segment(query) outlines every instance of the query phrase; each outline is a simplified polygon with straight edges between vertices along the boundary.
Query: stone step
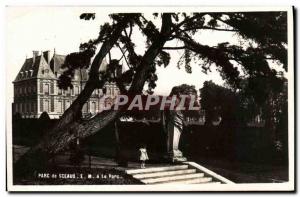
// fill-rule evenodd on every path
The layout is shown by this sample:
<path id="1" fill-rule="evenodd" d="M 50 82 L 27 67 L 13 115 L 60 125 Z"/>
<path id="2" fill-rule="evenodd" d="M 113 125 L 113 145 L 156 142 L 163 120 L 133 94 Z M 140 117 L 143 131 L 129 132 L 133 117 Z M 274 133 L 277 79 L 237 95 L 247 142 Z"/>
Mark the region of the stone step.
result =
<path id="1" fill-rule="evenodd" d="M 221 182 L 217 181 L 211 181 L 213 182 L 202 183 L 205 184 L 223 184 Z"/>
<path id="2" fill-rule="evenodd" d="M 167 171 L 159 172 L 145 173 L 133 175 L 134 178 L 140 179 L 151 178 L 158 177 L 162 177 L 176 175 L 189 174 L 196 173 L 196 169 L 187 169 L 185 170 L 181 170 Z"/>
<path id="3" fill-rule="evenodd" d="M 180 180 L 168 181 L 164 182 L 154 183 L 155 184 L 201 184 L 199 183 L 204 184 L 217 183 L 217 182 L 212 182 L 212 178 L 210 177 L 201 177 L 199 178 L 192 178 Z M 218 182 L 218 184 L 219 183 L 221 182 Z"/>
<path id="4" fill-rule="evenodd" d="M 141 169 L 136 169 L 126 170 L 126 173 L 131 175 L 138 174 L 146 173 L 157 172 L 171 171 L 176 170 L 188 169 L 188 165 L 177 165 L 173 166 L 157 167 Z"/>
<path id="5" fill-rule="evenodd" d="M 182 175 L 168 176 L 155 178 L 151 178 L 143 179 L 141 181 L 146 184 L 151 184 L 158 183 L 169 182 L 178 180 L 182 180 L 198 178 L 204 177 L 204 173 L 194 173 L 192 174 L 186 174 Z"/>

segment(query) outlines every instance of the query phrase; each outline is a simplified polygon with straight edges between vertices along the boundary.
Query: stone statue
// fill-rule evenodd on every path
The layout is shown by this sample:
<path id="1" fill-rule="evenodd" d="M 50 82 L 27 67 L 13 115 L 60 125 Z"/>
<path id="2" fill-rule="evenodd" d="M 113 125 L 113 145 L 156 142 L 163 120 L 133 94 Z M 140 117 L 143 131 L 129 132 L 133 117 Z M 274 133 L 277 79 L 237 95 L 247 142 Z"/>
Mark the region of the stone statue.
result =
<path id="1" fill-rule="evenodd" d="M 181 111 L 172 110 L 162 111 L 162 119 L 164 128 L 167 138 L 167 155 L 164 157 L 168 160 L 174 162 L 179 162 L 186 161 L 186 159 L 183 155 L 181 151 L 179 149 L 179 143 L 181 134 L 183 130 L 183 123 L 184 125 L 183 115 Z"/>

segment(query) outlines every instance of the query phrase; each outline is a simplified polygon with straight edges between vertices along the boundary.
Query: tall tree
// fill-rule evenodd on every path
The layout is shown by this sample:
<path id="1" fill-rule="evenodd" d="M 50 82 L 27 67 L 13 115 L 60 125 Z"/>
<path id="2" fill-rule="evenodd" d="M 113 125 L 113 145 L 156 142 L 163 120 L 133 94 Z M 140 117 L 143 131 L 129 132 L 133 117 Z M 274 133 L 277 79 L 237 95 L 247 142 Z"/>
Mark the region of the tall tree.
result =
<path id="1" fill-rule="evenodd" d="M 235 127 L 241 120 L 241 115 L 239 110 L 240 106 L 240 102 L 238 94 L 230 89 L 218 85 L 211 81 L 205 81 L 202 88 L 200 89 L 200 93 L 201 97 L 200 102 L 202 108 L 205 112 L 206 123 L 211 125 L 213 121 L 218 121 L 220 116 L 222 120 L 222 124 L 226 124 Z"/>
<path id="2" fill-rule="evenodd" d="M 178 86 L 174 86 L 171 91 L 170 96 L 176 95 L 176 96 L 180 98 L 181 95 L 184 95 L 189 96 L 185 98 L 184 109 L 185 110 L 181 110 L 183 114 L 185 119 L 191 118 L 194 119 L 198 119 L 200 116 L 200 111 L 198 110 L 189 110 L 190 105 L 192 101 L 193 103 L 191 106 L 192 107 L 199 107 L 198 96 L 197 90 L 196 89 L 194 85 L 193 85 L 182 84 Z M 192 99 L 191 96 L 195 97 Z"/>
<path id="3" fill-rule="evenodd" d="M 278 138 L 277 130 L 278 132 L 279 123 L 283 116 L 287 116 L 287 114 L 283 114 L 287 105 L 287 79 L 279 72 L 276 78 L 256 77 L 251 77 L 243 79 L 241 85 L 241 89 L 239 93 L 240 101 L 243 105 L 241 107 L 248 119 L 259 114 L 265 121 L 265 127 L 268 132 L 270 136 L 270 140 L 274 143 Z"/>
<path id="4" fill-rule="evenodd" d="M 29 169 L 41 167 L 47 163 L 48 159 L 60 152 L 75 138 L 84 138 L 97 132 L 120 115 L 121 111 L 108 110 L 101 113 L 88 120 L 81 120 L 81 108 L 96 88 L 101 88 L 106 81 L 115 81 L 122 94 L 140 94 L 148 83 L 148 90 L 149 94 L 156 86 L 157 77 L 156 72 L 156 67 L 161 65 L 168 66 L 171 58 L 168 50 L 181 50 L 183 54 L 178 63 L 179 67 L 183 65 L 188 73 L 192 72 L 193 61 L 202 66 L 203 72 L 209 72 L 211 65 L 216 65 L 222 76 L 233 88 L 239 89 L 242 74 L 255 78 L 277 79 L 277 72 L 270 65 L 270 59 L 287 71 L 287 12 L 281 12 L 208 13 L 155 13 L 151 16 L 146 16 L 140 13 L 124 14 L 110 14 L 111 21 L 102 25 L 99 37 L 80 45 L 80 52 L 68 55 L 64 64 L 66 71 L 60 78 L 60 86 L 64 88 L 71 86 L 71 79 L 76 69 L 89 68 L 89 78 L 83 90 L 78 97 L 66 111 L 56 125 L 48 131 L 42 141 L 28 152 L 17 162 L 16 167 L 24 172 Z M 234 32 L 243 44 L 220 43 L 215 46 L 204 45 L 197 41 L 203 31 Z M 143 34 L 146 39 L 144 54 L 139 54 L 136 50 L 136 42 L 134 34 Z M 121 58 L 126 62 L 128 69 L 119 75 L 115 74 L 120 65 Z M 99 68 L 105 56 L 109 56 L 109 63 L 106 70 L 99 72 Z M 119 49 L 123 57 L 113 57 L 112 49 Z M 95 14 L 89 15 L 81 15 L 81 18 L 86 20 L 95 18 Z M 244 73 L 240 73 L 238 67 L 241 67 Z M 126 84 L 131 84 L 128 90 Z M 266 80 L 267 84 L 272 80 Z"/>

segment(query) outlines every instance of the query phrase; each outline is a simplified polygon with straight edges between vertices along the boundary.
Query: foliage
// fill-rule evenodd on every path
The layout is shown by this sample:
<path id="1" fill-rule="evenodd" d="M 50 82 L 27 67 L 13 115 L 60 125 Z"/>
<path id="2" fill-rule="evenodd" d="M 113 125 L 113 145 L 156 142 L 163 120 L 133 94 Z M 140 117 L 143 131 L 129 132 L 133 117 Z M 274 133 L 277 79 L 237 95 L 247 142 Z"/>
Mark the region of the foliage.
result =
<path id="1" fill-rule="evenodd" d="M 59 86 L 65 88 L 71 85 L 71 79 L 74 74 L 74 70 L 81 68 L 89 68 L 92 59 L 95 55 L 97 46 L 105 42 L 124 18 L 128 18 L 127 24 L 117 42 L 113 44 L 115 48 L 120 50 L 123 55 L 119 58 L 109 56 L 110 60 L 119 61 L 124 59 L 129 68 L 123 75 L 127 75 L 126 80 L 120 76 L 119 85 L 122 85 L 122 79 L 126 81 L 126 84 L 130 84 L 139 71 L 139 66 L 144 56 L 139 54 L 136 50 L 136 41 L 133 39 L 135 35 L 142 34 L 145 38 L 146 46 L 145 51 L 149 50 L 161 36 L 167 37 L 167 42 L 173 45 L 170 47 L 163 47 L 155 53 L 156 55 L 153 61 L 149 63 L 145 80 L 148 85 L 148 93 L 152 94 L 157 82 L 156 66 L 168 66 L 171 58 L 168 50 L 184 50 L 183 56 L 178 63 L 178 67 L 184 64 L 186 72 L 192 73 L 192 60 L 202 66 L 203 72 L 207 73 L 212 65 L 218 66 L 221 75 L 232 87 L 237 89 L 241 88 L 243 75 L 248 77 L 249 86 L 260 87 L 257 83 L 276 87 L 277 71 L 271 68 L 269 59 L 286 70 L 287 70 L 287 52 L 286 48 L 287 40 L 287 12 L 248 12 L 246 13 L 171 13 L 171 29 L 166 34 L 160 35 L 163 29 L 159 30 L 159 22 L 163 20 L 164 13 L 154 13 L 152 18 L 150 17 L 146 18 L 142 13 L 122 14 L 122 13 L 110 15 L 111 21 L 103 24 L 100 29 L 99 37 L 82 44 L 79 52 L 72 53 L 67 56 L 64 66 L 66 70 L 59 80 Z M 227 43 L 220 43 L 216 46 L 203 45 L 196 41 L 201 32 L 206 30 L 215 31 L 233 32 L 239 38 L 242 43 L 241 45 L 235 45 Z M 84 13 L 79 18 L 87 20 L 95 18 L 95 13 Z M 114 81 L 118 77 L 104 77 L 108 75 L 100 75 L 105 80 L 110 80 Z M 266 96 L 262 93 L 261 100 L 265 100 Z M 180 43 L 184 46 L 178 46 L 172 43 Z M 237 69 L 238 65 L 242 69 L 244 73 Z"/>
<path id="2" fill-rule="evenodd" d="M 171 91 L 170 96 L 176 95 L 176 96 L 180 98 L 180 95 L 194 96 L 195 99 L 193 105 L 195 107 L 199 107 L 198 96 L 197 90 L 196 89 L 194 85 L 182 84 L 181 85 L 173 87 Z M 199 118 L 200 116 L 200 111 L 196 110 L 182 110 L 183 114 L 185 117 L 185 118 L 189 117 L 190 118 Z M 190 97 L 186 97 L 188 98 L 185 98 L 185 109 L 188 109 L 189 105 L 190 107 L 190 102 L 192 101 Z"/>
<path id="3" fill-rule="evenodd" d="M 175 95 L 177 96 L 182 95 L 191 95 L 198 96 L 197 91 L 195 88 L 195 87 L 196 86 L 192 85 L 183 84 L 178 86 L 173 87 L 171 91 L 170 96 Z"/>
<path id="4" fill-rule="evenodd" d="M 210 124 L 214 121 L 217 121 L 220 116 L 223 123 L 234 125 L 238 124 L 241 120 L 242 113 L 239 112 L 240 104 L 239 95 L 235 92 L 230 89 L 217 85 L 211 81 L 205 81 L 203 86 L 200 90 L 201 100 L 200 98 L 201 108 L 205 110 L 206 120 L 206 124 Z"/>
<path id="5" fill-rule="evenodd" d="M 206 123 L 210 124 L 212 120 L 216 120 L 220 117 L 222 117 L 222 122 L 226 124 L 246 126 L 246 124 L 253 120 L 258 114 L 266 123 L 265 128 L 269 131 L 270 135 L 274 135 L 272 140 L 278 140 L 282 142 L 286 135 L 284 134 L 287 130 L 287 123 L 286 119 L 287 115 L 287 82 L 283 79 L 276 91 L 272 90 L 270 86 L 265 86 L 265 83 L 259 84 L 260 80 L 258 77 L 256 86 L 261 86 L 257 87 L 251 85 L 253 78 L 250 79 L 244 79 L 242 89 L 239 91 L 233 91 L 232 89 L 223 87 L 215 84 L 211 81 L 206 81 L 200 91 L 201 99 L 200 101 L 202 109 L 204 109 L 206 114 Z M 261 92 L 257 90 L 261 88 Z"/>

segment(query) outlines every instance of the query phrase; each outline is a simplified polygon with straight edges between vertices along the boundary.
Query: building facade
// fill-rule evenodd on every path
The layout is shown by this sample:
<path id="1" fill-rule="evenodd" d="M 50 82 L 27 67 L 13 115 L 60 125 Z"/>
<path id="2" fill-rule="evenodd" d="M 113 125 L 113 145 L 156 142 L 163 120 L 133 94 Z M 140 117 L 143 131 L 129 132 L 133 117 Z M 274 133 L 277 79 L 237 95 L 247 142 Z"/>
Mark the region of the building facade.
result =
<path id="1" fill-rule="evenodd" d="M 73 89 L 69 88 L 65 90 L 58 88 L 58 78 L 63 73 L 63 69 L 61 67 L 65 60 L 66 55 L 59 55 L 54 52 L 52 58 L 50 55 L 50 51 L 41 52 L 33 51 L 33 58 L 27 58 L 17 76 L 13 82 L 14 86 L 14 93 L 13 114 L 19 114 L 24 118 L 39 118 L 43 112 L 47 112 L 50 118 L 55 119 L 59 118 L 69 107 L 83 89 L 88 78 L 88 70 L 84 69 L 76 70 L 72 81 Z M 114 83 L 106 83 L 103 89 L 96 89 L 88 100 L 84 105 L 82 111 L 83 116 L 92 115 L 102 111 L 106 105 L 111 105 L 111 104 L 119 93 L 119 90 Z M 100 68 L 106 67 L 107 63 L 103 62 L 100 67 Z M 105 94 L 106 100 L 102 99 Z"/>

